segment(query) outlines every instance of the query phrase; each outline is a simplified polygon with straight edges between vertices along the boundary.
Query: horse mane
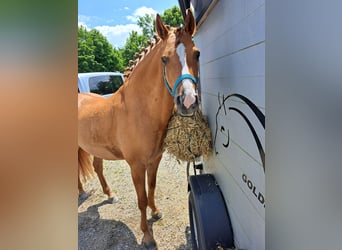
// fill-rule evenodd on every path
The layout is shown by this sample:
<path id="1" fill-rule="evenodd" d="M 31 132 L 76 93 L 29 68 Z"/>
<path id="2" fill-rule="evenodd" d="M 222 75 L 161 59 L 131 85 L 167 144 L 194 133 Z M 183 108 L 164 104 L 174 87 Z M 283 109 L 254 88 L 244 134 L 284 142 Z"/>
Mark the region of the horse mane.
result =
<path id="1" fill-rule="evenodd" d="M 127 80 L 136 66 L 138 65 L 138 63 L 142 61 L 145 56 L 146 55 L 150 52 L 161 39 L 157 34 L 154 34 L 153 37 L 155 41 L 151 42 L 153 41 L 149 40 L 147 41 L 148 47 L 142 47 L 140 53 L 136 52 L 135 55 L 136 59 L 134 60 L 130 60 L 129 62 L 129 66 L 125 68 L 124 73 L 125 80 Z"/>
<path id="2" fill-rule="evenodd" d="M 144 58 L 147 54 L 155 48 L 155 45 L 162 39 L 156 34 L 153 35 L 154 41 L 148 40 L 147 41 L 148 47 L 142 47 L 140 53 L 136 52 L 135 55 L 136 59 L 134 60 L 130 60 L 129 62 L 129 66 L 125 68 L 124 73 L 125 80 L 127 80 L 135 68 Z M 175 29 L 175 32 L 179 32 L 183 28 L 179 27 Z M 171 29 L 171 26 L 167 25 L 164 26 L 169 30 Z"/>

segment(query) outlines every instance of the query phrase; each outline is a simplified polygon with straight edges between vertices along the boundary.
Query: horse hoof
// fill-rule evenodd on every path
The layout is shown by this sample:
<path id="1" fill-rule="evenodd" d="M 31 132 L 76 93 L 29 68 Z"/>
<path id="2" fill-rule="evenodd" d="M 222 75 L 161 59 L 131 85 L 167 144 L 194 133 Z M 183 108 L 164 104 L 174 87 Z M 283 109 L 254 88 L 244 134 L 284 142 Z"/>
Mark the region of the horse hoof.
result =
<path id="1" fill-rule="evenodd" d="M 117 203 L 119 200 L 119 198 L 115 196 L 116 197 L 108 198 L 108 202 L 112 204 Z"/>
<path id="2" fill-rule="evenodd" d="M 157 245 L 155 241 L 153 241 L 148 243 L 144 242 L 143 244 L 145 248 L 145 249 L 150 250 L 156 250 L 158 249 Z"/>
<path id="3" fill-rule="evenodd" d="M 159 212 L 155 214 L 152 214 L 152 219 L 156 221 L 157 221 L 163 218 L 163 214 L 160 212 Z"/>
<path id="4" fill-rule="evenodd" d="M 88 194 L 87 193 L 83 193 L 79 195 L 79 198 L 82 200 L 86 200 L 84 199 L 88 198 Z"/>

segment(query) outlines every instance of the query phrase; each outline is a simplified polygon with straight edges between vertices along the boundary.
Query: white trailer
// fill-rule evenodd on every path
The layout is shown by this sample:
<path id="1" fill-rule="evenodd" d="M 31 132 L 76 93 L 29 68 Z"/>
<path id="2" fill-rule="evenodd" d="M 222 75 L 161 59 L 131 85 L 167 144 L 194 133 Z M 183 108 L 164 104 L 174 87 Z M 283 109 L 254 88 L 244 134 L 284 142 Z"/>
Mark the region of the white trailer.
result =
<path id="1" fill-rule="evenodd" d="M 194 9 L 197 26 L 197 32 L 194 38 L 196 45 L 201 50 L 200 63 L 200 82 L 202 109 L 208 120 L 213 135 L 213 155 L 203 162 L 203 169 L 199 174 L 190 176 L 189 209 L 193 243 L 194 249 L 225 249 L 230 248 L 254 250 L 260 250 L 265 249 L 265 4 L 264 0 L 178 0 L 183 13 L 191 4 Z"/>

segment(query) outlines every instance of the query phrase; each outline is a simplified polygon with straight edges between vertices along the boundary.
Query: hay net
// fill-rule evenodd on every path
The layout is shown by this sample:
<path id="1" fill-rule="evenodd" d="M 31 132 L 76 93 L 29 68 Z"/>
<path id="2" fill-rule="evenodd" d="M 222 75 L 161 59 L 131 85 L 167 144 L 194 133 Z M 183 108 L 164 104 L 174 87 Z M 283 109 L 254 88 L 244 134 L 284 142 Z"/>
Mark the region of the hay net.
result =
<path id="1" fill-rule="evenodd" d="M 176 112 L 173 113 L 169 121 L 168 126 L 166 137 L 164 141 L 164 147 L 169 153 L 173 155 L 179 160 L 185 161 L 189 161 L 193 162 L 197 158 L 201 156 L 207 157 L 211 154 L 212 150 L 212 142 L 211 133 L 206 117 L 204 117 L 201 111 L 197 111 L 193 116 L 189 117 L 185 117 L 180 115 Z"/>

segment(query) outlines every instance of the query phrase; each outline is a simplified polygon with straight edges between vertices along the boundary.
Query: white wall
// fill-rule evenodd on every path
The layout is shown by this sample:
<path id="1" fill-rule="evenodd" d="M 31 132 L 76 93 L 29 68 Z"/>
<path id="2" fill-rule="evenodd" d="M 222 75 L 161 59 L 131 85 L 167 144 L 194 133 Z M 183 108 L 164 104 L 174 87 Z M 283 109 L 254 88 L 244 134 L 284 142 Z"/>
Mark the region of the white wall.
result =
<path id="1" fill-rule="evenodd" d="M 243 113 L 250 122 L 264 150 L 265 150 L 265 129 L 251 109 L 244 101 L 236 97 L 230 97 L 223 102 L 223 98 L 231 94 L 239 94 L 244 96 L 254 103 L 261 112 L 265 115 L 265 5 L 263 0 L 220 0 L 205 21 L 199 28 L 195 36 L 196 45 L 201 50 L 200 65 L 200 76 L 202 95 L 202 105 L 204 114 L 208 117 L 214 139 L 216 134 L 214 153 L 205 163 L 206 172 L 212 172 L 218 181 L 227 203 L 233 226 L 236 247 L 244 249 L 255 250 L 265 249 L 265 207 L 262 201 L 265 196 L 265 177 L 264 166 L 254 137 L 245 119 L 234 108 Z M 229 146 L 224 146 L 228 140 L 229 135 Z"/>

